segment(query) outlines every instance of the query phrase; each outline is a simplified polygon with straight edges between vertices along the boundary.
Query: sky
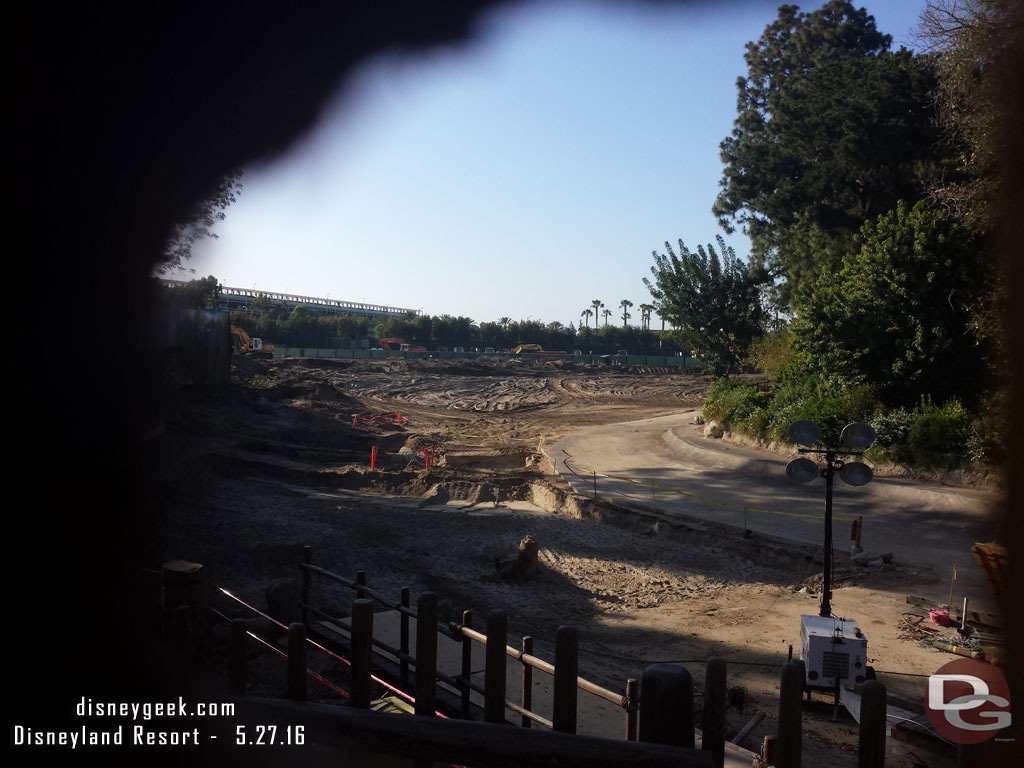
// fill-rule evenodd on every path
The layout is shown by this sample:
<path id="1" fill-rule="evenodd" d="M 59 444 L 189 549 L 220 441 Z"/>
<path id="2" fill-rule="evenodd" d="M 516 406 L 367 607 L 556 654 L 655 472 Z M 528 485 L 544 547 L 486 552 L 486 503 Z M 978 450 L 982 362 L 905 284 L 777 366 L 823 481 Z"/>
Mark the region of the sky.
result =
<path id="1" fill-rule="evenodd" d="M 654 5 L 588 0 L 546 0 L 497 10 L 484 17 L 471 44 L 410 56 L 384 55 L 365 64 L 312 130 L 271 164 L 244 168 L 243 190 L 215 230 L 218 237 L 195 244 L 188 272 L 166 275 L 180 280 L 213 275 L 225 286 L 402 307 L 433 315 L 467 316 L 478 322 L 510 319 L 580 324 L 582 312 L 597 298 L 615 313 L 610 321 L 621 325 L 621 300 L 633 301 L 631 324 L 639 324 L 639 304 L 652 302 L 642 278 L 651 277 L 652 253 L 681 240 L 692 250 L 721 236 L 743 258 L 750 250 L 743 233 L 725 234 L 711 212 L 723 170 L 718 148 L 736 118 L 736 79 L 746 73 L 743 47 L 777 17 L 778 0 L 752 0 Z M 897 46 L 913 47 L 913 31 L 926 0 L 872 0 L 862 4 Z M 808 13 L 824 3 L 795 3 Z"/>

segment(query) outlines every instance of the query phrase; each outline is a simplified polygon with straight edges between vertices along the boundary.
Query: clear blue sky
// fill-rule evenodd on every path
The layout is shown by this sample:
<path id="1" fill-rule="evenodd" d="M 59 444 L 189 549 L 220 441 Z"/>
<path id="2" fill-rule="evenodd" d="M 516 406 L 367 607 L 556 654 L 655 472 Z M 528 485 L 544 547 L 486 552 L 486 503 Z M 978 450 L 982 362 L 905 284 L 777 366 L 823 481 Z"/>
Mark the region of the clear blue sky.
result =
<path id="1" fill-rule="evenodd" d="M 680 239 L 692 248 L 723 234 L 711 212 L 722 170 L 718 143 L 730 133 L 736 113 L 736 78 L 746 72 L 743 47 L 776 18 L 779 1 L 752 0 L 649 6 L 591 1 L 527 3 L 488 15 L 471 45 L 413 57 L 385 57 L 369 63 L 314 130 L 270 166 L 245 168 L 243 192 L 216 230 L 220 238 L 198 244 L 191 265 L 196 276 L 215 275 L 224 285 L 422 309 L 427 314 L 465 315 L 479 322 L 503 317 L 579 324 L 581 311 L 599 298 L 613 311 L 623 298 L 638 304 L 652 301 L 641 279 L 650 276 L 651 252 Z M 913 47 L 912 32 L 926 0 L 872 0 L 864 5 L 895 44 Z M 740 232 L 725 239 L 744 258 L 749 250 L 748 240 Z M 823 3 L 797 4 L 807 12 Z"/>

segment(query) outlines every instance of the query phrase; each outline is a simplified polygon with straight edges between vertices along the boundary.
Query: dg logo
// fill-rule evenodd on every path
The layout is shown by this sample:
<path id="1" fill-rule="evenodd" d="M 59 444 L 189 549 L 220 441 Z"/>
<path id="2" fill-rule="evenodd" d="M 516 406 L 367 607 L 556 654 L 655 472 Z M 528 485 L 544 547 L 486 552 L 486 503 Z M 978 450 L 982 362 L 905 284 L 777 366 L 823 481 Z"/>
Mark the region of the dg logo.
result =
<path id="1" fill-rule="evenodd" d="M 951 661 L 929 677 L 926 710 L 929 721 L 941 737 L 958 744 L 975 744 L 986 740 L 1011 724 L 1009 687 L 1000 671 L 995 666 L 979 661 L 965 658 Z"/>

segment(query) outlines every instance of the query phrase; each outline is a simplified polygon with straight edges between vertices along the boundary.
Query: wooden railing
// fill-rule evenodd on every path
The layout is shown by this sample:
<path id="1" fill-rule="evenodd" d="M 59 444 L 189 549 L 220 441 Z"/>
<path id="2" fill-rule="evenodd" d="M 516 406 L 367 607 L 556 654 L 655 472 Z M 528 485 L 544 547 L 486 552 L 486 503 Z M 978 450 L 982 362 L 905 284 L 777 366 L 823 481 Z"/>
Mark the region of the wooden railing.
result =
<path id="1" fill-rule="evenodd" d="M 304 707 L 301 722 L 314 725 L 323 720 L 324 730 L 319 739 L 349 753 L 400 754 L 416 759 L 498 768 L 521 766 L 724 766 L 727 662 L 715 656 L 705 662 L 700 749 L 695 748 L 697 720 L 691 674 L 682 666 L 658 663 L 645 668 L 639 684 L 630 679 L 623 695 L 578 677 L 578 638 L 575 628 L 561 626 L 556 633 L 554 664 L 532 655 L 532 640 L 525 637 L 522 651 L 506 645 L 507 619 L 502 611 L 491 612 L 484 634 L 472 629 L 467 611 L 461 623 L 438 624 L 438 595 L 425 591 L 412 609 L 408 588 L 396 604 L 367 586 L 363 573 L 350 580 L 313 564 L 309 546 L 303 556 L 302 621 L 288 627 L 288 646 L 287 657 L 287 698 L 299 703 L 306 700 L 307 662 L 309 616 L 325 613 L 310 603 L 313 574 L 349 587 L 357 594 L 346 628 L 349 638 L 347 658 L 337 657 L 349 665 L 348 707 Z M 802 661 L 789 661 L 781 667 L 777 735 L 766 737 L 755 765 L 798 768 L 801 764 L 804 670 Z M 877 768 L 884 766 L 887 727 L 885 686 L 870 680 L 862 688 L 858 766 Z M 626 715 L 625 740 L 576 735 L 578 689 L 622 707 Z M 419 717 L 394 717 L 368 712 L 374 681 L 390 685 L 375 675 L 375 647 L 399 660 L 393 675 Z M 232 623 L 230 677 L 235 691 L 245 691 L 248 632 L 239 618 Z M 373 638 L 374 602 L 400 612 L 402 626 L 398 648 Z M 549 721 L 531 710 L 532 670 L 553 676 L 553 717 Z M 483 694 L 482 720 L 448 718 L 438 711 L 437 683 L 453 687 L 462 717 L 480 716 L 470 705 L 469 692 Z M 449 677 L 437 670 L 437 640 L 440 633 L 462 642 L 461 674 Z M 506 657 L 511 657 L 523 664 L 523 700 L 518 704 L 506 700 Z M 180 605 L 175 614 L 175 640 L 184 658 L 188 658 L 190 606 Z M 484 686 L 472 683 L 469 664 L 473 642 L 485 645 Z M 507 727 L 506 711 L 519 714 L 524 728 Z M 411 653 L 410 619 L 416 619 L 415 654 Z M 295 706 L 263 700 L 259 707 Z M 541 723 L 551 730 L 530 728 L 531 723 Z"/>

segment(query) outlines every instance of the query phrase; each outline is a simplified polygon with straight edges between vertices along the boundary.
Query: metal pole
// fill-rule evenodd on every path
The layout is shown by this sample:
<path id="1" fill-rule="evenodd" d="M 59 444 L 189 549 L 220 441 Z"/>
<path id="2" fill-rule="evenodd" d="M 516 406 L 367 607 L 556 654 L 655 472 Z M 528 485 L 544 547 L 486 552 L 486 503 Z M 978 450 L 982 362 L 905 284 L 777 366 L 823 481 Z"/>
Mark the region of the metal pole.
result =
<path id="1" fill-rule="evenodd" d="M 833 451 L 829 450 L 826 454 L 827 467 L 821 471 L 826 483 L 825 523 L 824 542 L 824 553 L 823 558 L 824 568 L 822 590 L 822 599 L 819 616 L 824 617 L 831 617 L 831 579 L 832 557 L 832 502 L 834 470 L 833 465 L 835 456 Z"/>

